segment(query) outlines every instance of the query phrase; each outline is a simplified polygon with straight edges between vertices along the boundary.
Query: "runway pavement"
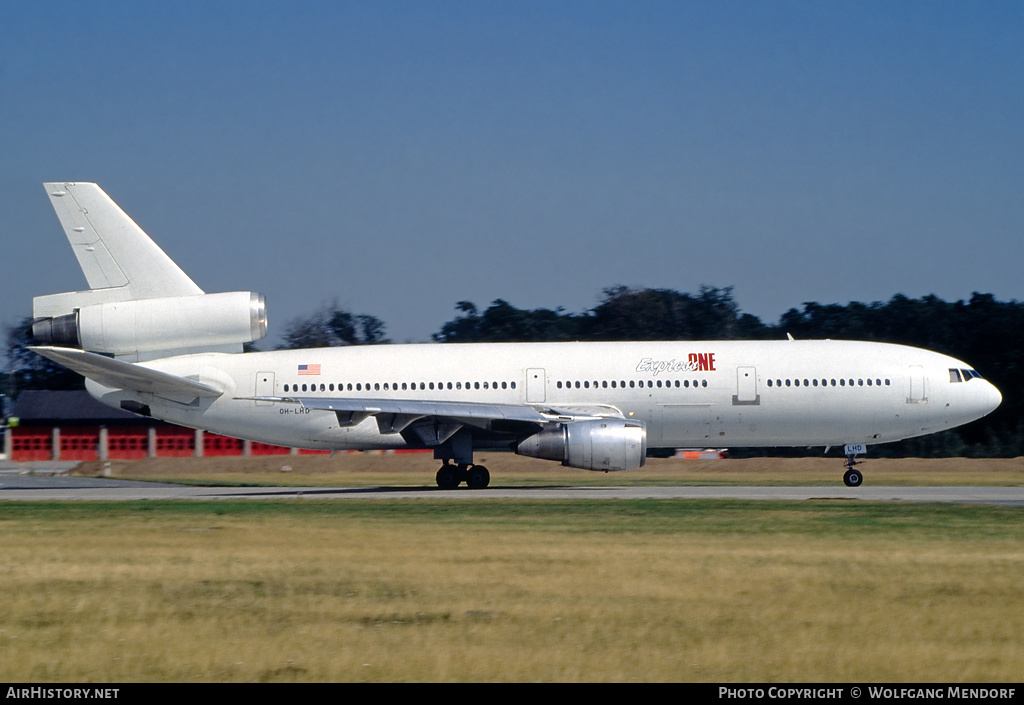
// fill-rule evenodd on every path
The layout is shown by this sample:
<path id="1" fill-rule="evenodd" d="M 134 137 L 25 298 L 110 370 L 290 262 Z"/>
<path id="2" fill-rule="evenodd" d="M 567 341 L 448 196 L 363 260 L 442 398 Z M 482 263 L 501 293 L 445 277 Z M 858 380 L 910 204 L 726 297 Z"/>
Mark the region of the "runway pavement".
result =
<path id="1" fill-rule="evenodd" d="M 976 503 L 999 505 L 1024 505 L 1024 487 L 983 487 L 961 486 L 935 487 L 900 487 L 863 485 L 858 488 L 848 488 L 843 485 L 811 487 L 704 486 L 668 487 L 574 487 L 569 485 L 544 487 L 503 487 L 499 485 L 485 490 L 441 490 L 433 486 L 356 488 L 290 487 L 200 487 L 100 478 L 72 477 L 59 474 L 20 474 L 12 470 L 0 471 L 0 502 L 19 500 L 48 501 L 248 499 L 270 498 L 349 499 L 457 499 L 470 501 L 484 499 L 732 499 L 755 500 L 847 500 L 909 502 Z"/>

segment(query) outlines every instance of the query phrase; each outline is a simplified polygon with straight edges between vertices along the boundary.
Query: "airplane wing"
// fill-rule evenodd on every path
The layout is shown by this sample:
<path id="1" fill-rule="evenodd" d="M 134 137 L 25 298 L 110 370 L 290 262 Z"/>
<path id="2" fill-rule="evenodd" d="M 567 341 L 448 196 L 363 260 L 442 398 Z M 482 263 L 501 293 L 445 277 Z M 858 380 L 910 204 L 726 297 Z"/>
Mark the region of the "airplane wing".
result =
<path id="1" fill-rule="evenodd" d="M 531 423 L 544 423 L 554 419 L 528 406 L 463 402 L 378 399 L 325 399 L 301 397 L 293 400 L 306 408 L 334 411 L 342 421 L 346 415 L 365 417 L 393 415 L 409 417 L 432 417 L 456 420 L 466 423 L 493 421 L 515 421 Z"/>
<path id="2" fill-rule="evenodd" d="M 224 392 L 211 386 L 181 377 L 78 349 L 48 346 L 30 346 L 31 350 L 107 387 L 150 393 L 174 399 L 204 397 L 220 397 Z"/>
<path id="3" fill-rule="evenodd" d="M 441 444 L 464 426 L 501 434 L 533 433 L 546 423 L 584 418 L 611 417 L 623 418 L 622 413 L 614 407 L 601 405 L 577 406 L 556 409 L 543 406 L 450 401 L 427 401 L 403 399 L 390 399 L 290 397 L 264 397 L 241 397 L 256 401 L 298 404 L 308 409 L 332 411 L 336 414 L 340 426 L 355 426 L 370 417 L 374 417 L 381 433 L 411 434 L 428 447 Z"/>
<path id="4" fill-rule="evenodd" d="M 333 411 L 339 414 L 360 414 L 364 417 L 386 414 L 415 415 L 469 420 L 498 420 L 537 423 L 585 418 L 623 418 L 622 413 L 615 407 L 607 405 L 582 405 L 560 406 L 556 408 L 537 405 L 497 404 L 450 401 L 426 401 L 402 399 L 331 398 L 258 396 L 237 398 L 265 402 L 296 403 L 308 409 Z"/>

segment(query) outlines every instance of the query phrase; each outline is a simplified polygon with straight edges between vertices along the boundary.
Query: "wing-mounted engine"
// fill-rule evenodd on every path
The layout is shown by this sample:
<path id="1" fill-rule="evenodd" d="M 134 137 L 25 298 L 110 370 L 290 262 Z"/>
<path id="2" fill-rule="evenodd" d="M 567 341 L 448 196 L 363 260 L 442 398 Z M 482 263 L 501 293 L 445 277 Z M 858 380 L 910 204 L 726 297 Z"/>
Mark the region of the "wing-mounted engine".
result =
<path id="1" fill-rule="evenodd" d="M 517 454 L 543 459 L 559 461 L 565 466 L 598 471 L 616 471 L 637 469 L 645 464 L 647 443 L 645 426 L 640 422 L 608 418 L 600 418 L 553 424 L 518 443 L 516 450 Z"/>
<path id="2" fill-rule="evenodd" d="M 241 345 L 265 337 L 267 329 L 266 303 L 263 295 L 252 292 L 231 292 L 96 303 L 76 307 L 70 314 L 38 318 L 33 325 L 33 336 L 38 344 L 81 348 L 90 351 L 113 354 L 118 357 L 143 356 L 153 352 L 214 350 L 241 351 Z"/>

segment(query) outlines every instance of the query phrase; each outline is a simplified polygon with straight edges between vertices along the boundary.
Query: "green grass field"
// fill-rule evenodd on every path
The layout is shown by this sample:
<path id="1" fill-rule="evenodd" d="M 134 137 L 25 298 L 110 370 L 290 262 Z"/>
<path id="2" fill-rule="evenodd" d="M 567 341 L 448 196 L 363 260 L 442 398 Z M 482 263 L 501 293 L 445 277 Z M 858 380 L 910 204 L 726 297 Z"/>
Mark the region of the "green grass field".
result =
<path id="1" fill-rule="evenodd" d="M 215 485 L 314 486 L 351 487 L 382 486 L 434 486 L 434 475 L 439 465 L 430 454 L 397 454 L 351 453 L 333 457 L 304 455 L 242 458 L 161 459 L 82 463 L 76 473 L 133 479 Z M 504 453 L 478 453 L 477 462 L 490 467 L 492 486 L 511 486 L 739 485 L 830 486 L 842 483 L 844 464 L 842 457 L 788 458 L 754 458 L 738 460 L 702 460 L 648 459 L 647 464 L 637 471 L 604 473 L 562 467 L 556 463 Z M 867 484 L 896 486 L 919 485 L 965 485 L 1024 486 L 1024 458 L 1002 459 L 943 458 L 939 459 L 869 459 L 860 466 Z"/>
<path id="2" fill-rule="evenodd" d="M 626 501 L 415 501 L 238 500 L 222 502 L 5 503 L 0 506 L 0 679 L 12 682 L 508 681 L 917 682 L 1019 681 L 1024 668 L 1024 617 L 1020 579 L 1024 572 L 1024 508 L 852 502 Z"/>

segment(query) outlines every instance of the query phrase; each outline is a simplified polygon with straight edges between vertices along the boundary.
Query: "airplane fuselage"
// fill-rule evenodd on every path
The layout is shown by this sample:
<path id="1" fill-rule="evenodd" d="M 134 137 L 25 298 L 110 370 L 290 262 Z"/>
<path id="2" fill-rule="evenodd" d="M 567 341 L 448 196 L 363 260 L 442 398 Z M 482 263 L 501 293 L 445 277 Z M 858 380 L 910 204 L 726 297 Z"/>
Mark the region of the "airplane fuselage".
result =
<path id="1" fill-rule="evenodd" d="M 431 448 L 442 463 L 436 478 L 439 487 L 487 487 L 490 472 L 473 462 L 473 449 L 495 447 L 588 470 L 624 470 L 642 467 L 649 447 L 846 445 L 846 484 L 857 487 L 862 481 L 854 456 L 866 446 L 941 431 L 978 419 L 999 406 L 1000 393 L 965 363 L 935 352 L 890 344 L 840 341 L 708 341 L 388 345 L 242 353 L 243 345 L 267 335 L 266 301 L 256 292 L 205 293 L 95 183 L 51 182 L 44 185 L 90 289 L 33 297 L 33 350 L 87 377 L 87 390 L 106 404 L 186 426 L 271 444 L 319 449 Z"/>
<path id="2" fill-rule="evenodd" d="M 998 405 L 1000 394 L 988 381 L 970 376 L 968 364 L 936 352 L 890 344 L 844 341 L 673 341 L 669 342 L 442 344 L 363 346 L 240 354 L 193 354 L 150 361 L 142 365 L 225 389 L 221 397 L 185 403 L 89 383 L 91 393 L 115 407 L 127 399 L 147 405 L 153 416 L 179 424 L 261 442 L 321 449 L 369 449 L 406 447 L 410 443 L 400 433 L 386 432 L 372 415 L 353 425 L 342 425 L 334 413 L 289 400 L 341 397 L 374 400 L 413 400 L 531 406 L 540 410 L 586 409 L 644 423 L 649 447 L 715 447 L 875 444 L 936 432 L 980 418 Z"/>

